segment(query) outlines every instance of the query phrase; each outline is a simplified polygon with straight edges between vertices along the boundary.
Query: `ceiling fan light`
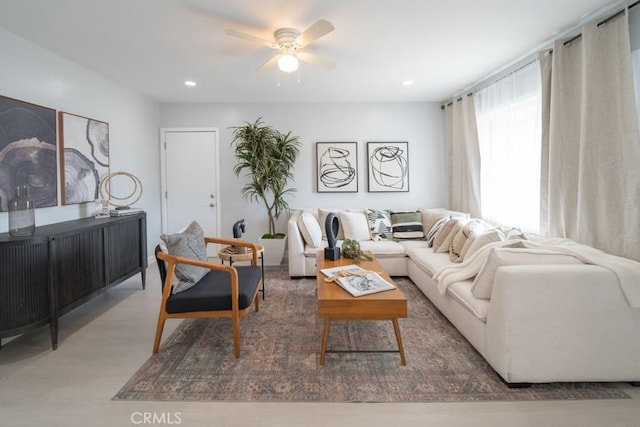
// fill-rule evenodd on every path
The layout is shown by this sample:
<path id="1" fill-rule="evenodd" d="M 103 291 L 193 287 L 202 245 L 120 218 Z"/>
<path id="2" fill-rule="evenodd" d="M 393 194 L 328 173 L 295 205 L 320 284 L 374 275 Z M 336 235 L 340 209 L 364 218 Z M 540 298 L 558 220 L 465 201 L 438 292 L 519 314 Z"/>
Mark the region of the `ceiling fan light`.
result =
<path id="1" fill-rule="evenodd" d="M 290 73 L 295 71 L 298 69 L 299 63 L 298 59 L 294 55 L 288 54 L 284 54 L 279 57 L 278 61 L 278 65 L 279 69 L 283 72 Z"/>

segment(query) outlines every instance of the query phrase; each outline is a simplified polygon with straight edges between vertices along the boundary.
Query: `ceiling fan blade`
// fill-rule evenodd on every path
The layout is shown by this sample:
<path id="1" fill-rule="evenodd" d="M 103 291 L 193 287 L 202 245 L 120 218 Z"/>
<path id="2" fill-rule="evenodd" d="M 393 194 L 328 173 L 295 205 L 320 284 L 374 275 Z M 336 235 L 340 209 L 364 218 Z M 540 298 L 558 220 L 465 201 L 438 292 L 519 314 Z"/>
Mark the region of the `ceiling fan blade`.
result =
<path id="1" fill-rule="evenodd" d="M 313 54 L 298 51 L 296 56 L 302 61 L 315 65 L 319 66 L 326 69 L 331 69 L 335 68 L 336 64 L 332 61 L 319 57 Z"/>
<path id="2" fill-rule="evenodd" d="M 304 47 L 315 40 L 320 38 L 333 31 L 335 28 L 332 23 L 326 20 L 320 19 L 314 24 L 302 33 L 296 40 L 300 47 Z"/>
<path id="3" fill-rule="evenodd" d="M 241 32 L 233 29 L 228 29 L 224 31 L 227 35 L 243 39 L 249 41 L 264 45 L 271 48 L 278 49 L 279 47 L 274 41 L 270 41 Z"/>
<path id="4" fill-rule="evenodd" d="M 275 65 L 277 62 L 280 56 L 280 54 L 276 54 L 261 65 L 256 69 L 256 71 L 260 71 L 265 70 Z"/>

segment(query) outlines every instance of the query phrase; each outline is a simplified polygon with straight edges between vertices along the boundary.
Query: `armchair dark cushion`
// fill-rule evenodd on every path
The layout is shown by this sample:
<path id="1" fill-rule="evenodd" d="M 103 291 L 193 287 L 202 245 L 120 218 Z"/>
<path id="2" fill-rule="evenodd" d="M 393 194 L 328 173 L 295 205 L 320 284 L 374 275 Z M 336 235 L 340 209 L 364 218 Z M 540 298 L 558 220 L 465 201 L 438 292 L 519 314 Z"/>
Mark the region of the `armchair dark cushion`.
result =
<path id="1" fill-rule="evenodd" d="M 153 348 L 154 355 L 158 352 L 166 319 L 188 318 L 230 317 L 232 321 L 234 349 L 235 358 L 240 357 L 240 318 L 247 315 L 253 303 L 256 313 L 259 309 L 258 290 L 263 283 L 262 268 L 257 265 L 257 245 L 246 241 L 212 237 L 204 237 L 204 243 L 243 246 L 251 249 L 253 257 L 249 266 L 229 266 L 210 261 L 164 253 L 158 245 L 155 251 L 157 263 L 162 282 L 162 296 Z M 179 279 L 176 273 L 178 265 L 187 265 L 205 269 L 207 273 L 190 287 L 178 293 L 173 293 L 172 289 Z"/>
<path id="2" fill-rule="evenodd" d="M 167 313 L 175 313 L 220 310 L 232 310 L 232 305 L 230 293 L 231 287 L 231 276 L 226 272 L 211 270 L 194 286 L 179 293 L 170 295 L 166 304 Z M 237 266 L 239 290 L 239 309 L 245 309 L 251 305 L 261 278 L 261 268 L 257 266 Z"/>

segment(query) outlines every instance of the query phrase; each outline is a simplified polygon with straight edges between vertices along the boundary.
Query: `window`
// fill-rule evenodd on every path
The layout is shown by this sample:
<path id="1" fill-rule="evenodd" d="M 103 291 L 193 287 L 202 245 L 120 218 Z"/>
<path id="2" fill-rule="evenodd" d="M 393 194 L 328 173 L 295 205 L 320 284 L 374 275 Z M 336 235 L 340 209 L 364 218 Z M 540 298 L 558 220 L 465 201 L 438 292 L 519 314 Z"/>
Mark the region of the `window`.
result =
<path id="1" fill-rule="evenodd" d="M 518 227 L 525 231 L 536 233 L 540 230 L 540 174 L 541 152 L 541 82 L 539 62 L 535 61 L 476 93 L 475 102 L 481 161 L 481 206 L 482 216 L 485 220 L 497 224 Z"/>

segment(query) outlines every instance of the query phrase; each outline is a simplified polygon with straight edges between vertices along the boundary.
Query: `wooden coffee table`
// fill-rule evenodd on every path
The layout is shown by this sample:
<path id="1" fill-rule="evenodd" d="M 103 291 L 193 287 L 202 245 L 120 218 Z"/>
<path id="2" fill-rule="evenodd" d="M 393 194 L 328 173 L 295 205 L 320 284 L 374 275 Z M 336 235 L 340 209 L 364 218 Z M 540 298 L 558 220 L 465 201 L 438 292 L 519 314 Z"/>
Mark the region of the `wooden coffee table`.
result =
<path id="1" fill-rule="evenodd" d="M 406 365 L 406 362 L 398 319 L 407 317 L 407 299 L 398 288 L 391 290 L 358 297 L 354 297 L 335 283 L 323 281 L 327 277 L 319 271 L 323 269 L 354 264 L 353 260 L 342 257 L 335 261 L 325 260 L 323 251 L 319 251 L 317 255 L 317 279 L 318 317 L 324 319 L 324 325 L 319 365 L 324 365 L 325 356 L 331 320 L 392 320 L 402 365 Z M 362 261 L 358 265 L 364 269 L 378 272 L 384 279 L 392 283 L 391 279 L 383 270 L 379 263 L 375 259 L 371 261 Z"/>

